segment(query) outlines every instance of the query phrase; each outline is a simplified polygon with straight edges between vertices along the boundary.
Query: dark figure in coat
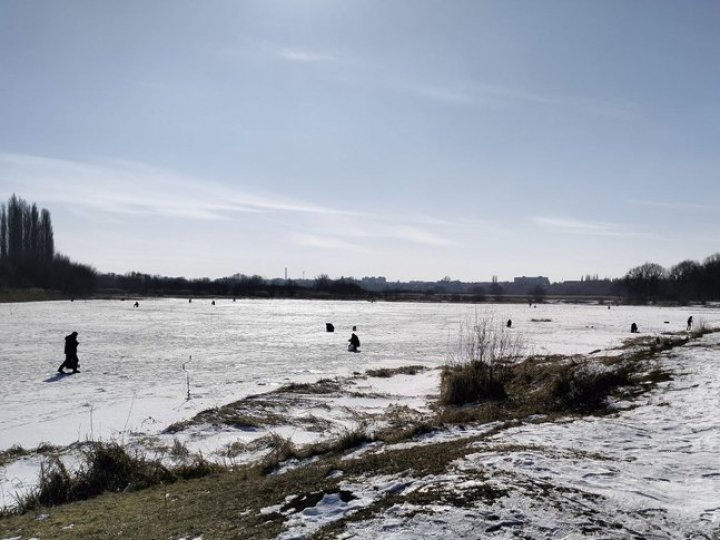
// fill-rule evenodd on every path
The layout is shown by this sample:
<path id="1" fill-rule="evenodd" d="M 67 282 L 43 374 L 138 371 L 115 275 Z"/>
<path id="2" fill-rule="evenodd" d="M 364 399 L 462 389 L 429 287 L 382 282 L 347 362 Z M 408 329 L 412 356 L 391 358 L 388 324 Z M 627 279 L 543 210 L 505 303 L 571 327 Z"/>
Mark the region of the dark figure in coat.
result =
<path id="1" fill-rule="evenodd" d="M 78 332 L 74 332 L 65 337 L 65 344 L 64 351 L 66 358 L 65 360 L 58 369 L 58 373 L 64 373 L 64 368 L 73 369 L 72 373 L 77 373 L 79 372 L 78 368 L 79 360 L 77 356 L 77 351 L 78 343 L 77 338 Z"/>
<path id="2" fill-rule="evenodd" d="M 691 331 L 693 323 L 693 318 L 694 317 L 690 316 L 687 321 L 687 330 L 688 332 Z"/>
<path id="3" fill-rule="evenodd" d="M 638 328 L 637 324 L 633 322 L 631 325 L 631 333 L 638 333 Z"/>
<path id="4" fill-rule="evenodd" d="M 360 341 L 358 337 L 355 333 L 352 333 L 352 334 L 349 340 L 349 345 L 348 350 L 352 352 L 357 352 L 359 347 L 360 347 Z"/>

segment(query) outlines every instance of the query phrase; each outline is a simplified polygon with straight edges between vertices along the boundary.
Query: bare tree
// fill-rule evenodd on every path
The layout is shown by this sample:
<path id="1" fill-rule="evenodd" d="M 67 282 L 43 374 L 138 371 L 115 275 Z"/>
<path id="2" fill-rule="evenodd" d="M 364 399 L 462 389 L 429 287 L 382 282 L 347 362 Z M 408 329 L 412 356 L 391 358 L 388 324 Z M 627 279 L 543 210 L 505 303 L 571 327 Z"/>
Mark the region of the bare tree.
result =
<path id="1" fill-rule="evenodd" d="M 42 209 L 40 217 L 38 238 L 40 259 L 44 263 L 46 264 L 52 261 L 54 257 L 54 241 L 53 230 L 50 216 L 50 212 L 46 209 Z"/>
<path id="2" fill-rule="evenodd" d="M 6 206 L 3 202 L 0 206 L 0 271 L 4 270 L 7 260 L 7 215 Z"/>
<path id="3" fill-rule="evenodd" d="M 660 292 L 662 283 L 667 274 L 666 270 L 659 264 L 649 262 L 631 269 L 624 278 L 624 282 L 627 289 L 631 296 L 640 301 L 648 301 L 657 297 Z"/>

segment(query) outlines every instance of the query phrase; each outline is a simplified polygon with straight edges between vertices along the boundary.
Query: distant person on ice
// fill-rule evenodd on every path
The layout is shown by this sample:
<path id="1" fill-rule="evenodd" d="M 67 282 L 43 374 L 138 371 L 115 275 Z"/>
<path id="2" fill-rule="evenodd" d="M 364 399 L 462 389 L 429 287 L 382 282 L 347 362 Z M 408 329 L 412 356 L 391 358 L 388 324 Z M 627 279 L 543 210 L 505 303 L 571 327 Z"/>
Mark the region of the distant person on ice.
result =
<path id="1" fill-rule="evenodd" d="M 512 320 L 510 319 L 508 319 L 506 325 L 507 328 L 511 328 L 512 326 Z"/>
<path id="2" fill-rule="evenodd" d="M 631 333 L 638 333 L 638 328 L 637 324 L 633 322 L 630 329 Z"/>
<path id="3" fill-rule="evenodd" d="M 687 330 L 688 332 L 691 331 L 693 323 L 693 318 L 694 317 L 690 316 L 687 321 Z"/>
<path id="4" fill-rule="evenodd" d="M 349 343 L 348 350 L 351 352 L 358 352 L 358 348 L 360 347 L 360 341 L 357 335 L 353 332 L 349 340 L 348 339 Z"/>
<path id="5" fill-rule="evenodd" d="M 65 344 L 64 351 L 66 358 L 65 360 L 58 369 L 58 373 L 65 373 L 64 368 L 73 369 L 72 373 L 77 373 L 79 372 L 78 368 L 79 360 L 77 356 L 77 350 L 78 344 L 77 337 L 78 333 L 75 331 L 65 337 Z"/>

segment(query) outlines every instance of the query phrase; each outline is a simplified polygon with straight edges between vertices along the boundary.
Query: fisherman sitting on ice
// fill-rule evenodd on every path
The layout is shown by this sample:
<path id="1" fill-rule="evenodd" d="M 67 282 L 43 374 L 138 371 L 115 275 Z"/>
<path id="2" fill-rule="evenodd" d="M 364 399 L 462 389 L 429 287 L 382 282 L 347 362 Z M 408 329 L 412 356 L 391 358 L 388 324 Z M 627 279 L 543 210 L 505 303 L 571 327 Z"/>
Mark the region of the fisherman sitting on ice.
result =
<path id="1" fill-rule="evenodd" d="M 349 340 L 348 339 L 349 342 L 348 351 L 353 352 L 358 352 L 358 350 L 360 346 L 360 341 L 357 335 L 353 332 Z"/>

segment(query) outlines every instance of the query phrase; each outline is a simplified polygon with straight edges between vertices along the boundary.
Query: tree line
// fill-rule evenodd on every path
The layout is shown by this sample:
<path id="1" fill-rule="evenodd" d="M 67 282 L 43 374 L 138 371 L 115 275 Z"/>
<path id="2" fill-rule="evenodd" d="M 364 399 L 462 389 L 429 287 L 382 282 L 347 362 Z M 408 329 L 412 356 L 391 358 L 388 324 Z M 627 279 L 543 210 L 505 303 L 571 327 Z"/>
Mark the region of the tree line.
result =
<path id="1" fill-rule="evenodd" d="M 0 204 L 0 286 L 11 288 L 23 288 L 36 287 L 61 291 L 70 294 L 87 294 L 95 290 L 96 283 L 96 271 L 89 266 L 72 262 L 68 257 L 55 252 L 53 227 L 50 213 L 46 208 L 39 209 L 35 203 L 31 204 L 13 194 L 6 203 Z"/>
<path id="2" fill-rule="evenodd" d="M 720 301 L 720 252 L 707 258 L 701 263 L 689 260 L 683 261 L 667 269 L 656 263 L 647 263 L 630 269 L 624 277 L 614 279 L 589 276 L 577 282 L 553 283 L 548 290 L 537 285 L 524 293 L 507 296 L 507 292 L 497 281 L 487 290 L 479 286 L 470 287 L 465 293 L 454 293 L 439 286 L 442 282 L 424 284 L 425 288 L 416 288 L 416 284 L 398 283 L 389 284 L 381 290 L 364 286 L 366 281 L 348 277 L 332 279 L 326 274 L 320 274 L 313 279 L 303 280 L 266 279 L 258 275 L 236 274 L 232 276 L 211 280 L 207 278 L 197 279 L 156 276 L 134 272 L 122 275 L 104 274 L 99 276 L 98 284 L 106 293 L 125 293 L 145 295 L 209 295 L 277 298 L 351 298 L 406 299 L 410 298 L 429 299 L 433 296 L 454 301 L 505 301 L 511 297 L 525 296 L 531 302 L 543 302 L 548 295 L 575 296 L 612 296 L 630 303 L 669 302 L 678 303 Z"/>
<path id="3" fill-rule="evenodd" d="M 271 298 L 365 298 L 370 295 L 353 278 L 342 278 L 334 280 L 323 274 L 312 280 L 312 284 L 298 282 L 294 280 L 274 279 L 268 280 L 258 275 L 237 274 L 212 280 L 208 278 L 190 279 L 182 277 L 169 277 L 133 272 L 120 275 L 112 273 L 98 275 L 98 286 L 104 292 L 110 294 L 162 295 L 177 296 L 217 296 Z"/>
<path id="4" fill-rule="evenodd" d="M 650 262 L 630 269 L 622 281 L 625 296 L 628 301 L 639 303 L 662 301 L 670 301 L 680 303 L 720 300 L 720 252 L 706 258 L 702 263 L 692 260 L 685 260 L 669 268 Z"/>
<path id="5" fill-rule="evenodd" d="M 386 283 L 384 279 L 358 279 L 342 277 L 334 280 L 322 273 L 313 280 L 265 279 L 261 276 L 238 274 L 220 279 L 168 277 L 131 272 L 123 275 L 113 274 L 98 275 L 92 267 L 76 263 L 55 251 L 53 229 L 50 212 L 13 194 L 7 202 L 0 204 L 0 287 L 13 288 L 39 287 L 75 295 L 88 295 L 101 288 L 105 293 L 152 295 L 202 295 L 268 297 L 333 298 L 393 298 L 411 294 L 453 296 L 459 301 L 470 299 L 477 301 L 493 300 L 502 301 L 507 292 L 494 277 L 488 292 L 483 286 L 452 281 L 449 277 L 437 282 Z M 597 275 L 587 275 L 578 282 L 553 283 L 548 289 L 537 286 L 526 293 L 532 302 L 542 301 L 546 294 L 572 295 L 585 294 L 621 297 L 630 303 L 720 301 L 720 252 L 702 261 L 685 260 L 669 268 L 650 262 L 630 269 L 623 278 L 599 280 Z"/>

